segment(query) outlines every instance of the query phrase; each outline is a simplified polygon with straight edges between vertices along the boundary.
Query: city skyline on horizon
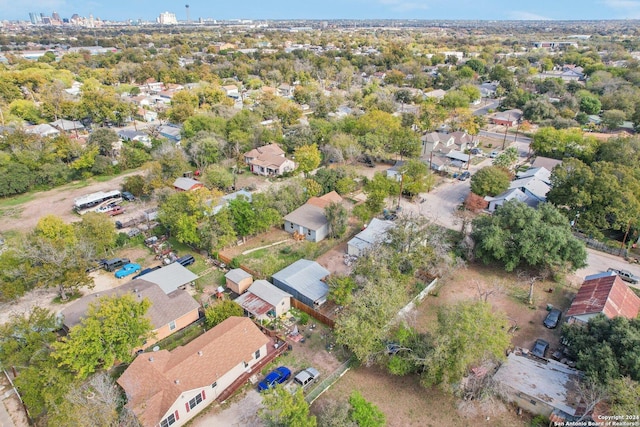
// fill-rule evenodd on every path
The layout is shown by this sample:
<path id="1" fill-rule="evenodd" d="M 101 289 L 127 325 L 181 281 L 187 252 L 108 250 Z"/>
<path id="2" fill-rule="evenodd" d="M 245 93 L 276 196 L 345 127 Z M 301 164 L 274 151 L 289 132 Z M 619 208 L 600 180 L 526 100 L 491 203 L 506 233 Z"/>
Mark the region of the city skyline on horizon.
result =
<path id="1" fill-rule="evenodd" d="M 241 3 L 219 5 L 215 8 L 201 0 L 178 4 L 164 0 L 154 2 L 147 0 L 138 0 L 126 3 L 121 0 L 104 3 L 96 1 L 86 2 L 78 0 L 35 0 L 27 5 L 0 0 L 3 10 L 0 20 L 12 20 L 29 21 L 29 12 L 51 16 L 55 11 L 63 18 L 69 18 L 74 14 L 84 17 L 92 16 L 103 20 L 114 21 L 136 20 L 153 21 L 163 12 L 174 13 L 178 21 L 187 21 L 186 4 L 189 4 L 189 18 L 196 22 L 199 18 L 222 20 L 248 19 L 253 20 L 304 19 L 313 20 L 350 19 L 357 20 L 382 19 L 447 20 L 547 20 L 551 21 L 640 19 L 640 0 L 592 0 L 579 2 L 574 0 L 562 2 L 540 0 L 536 4 L 513 8 L 513 3 L 505 0 L 490 0 L 481 4 L 467 0 L 451 0 L 445 4 L 431 0 L 375 0 L 371 3 L 364 0 L 327 0 L 323 3 L 311 2 L 293 6 L 288 1 L 274 0 L 267 4 L 253 0 L 247 0 Z"/>

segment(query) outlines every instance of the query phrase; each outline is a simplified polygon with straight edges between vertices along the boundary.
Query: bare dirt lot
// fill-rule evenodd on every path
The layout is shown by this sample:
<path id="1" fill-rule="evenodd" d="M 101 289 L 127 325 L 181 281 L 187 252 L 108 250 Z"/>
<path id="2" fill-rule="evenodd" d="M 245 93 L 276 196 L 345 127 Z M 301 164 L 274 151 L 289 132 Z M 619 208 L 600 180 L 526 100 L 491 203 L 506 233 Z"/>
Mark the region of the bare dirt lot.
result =
<path id="1" fill-rule="evenodd" d="M 10 230 L 27 231 L 33 229 L 41 217 L 47 215 L 55 215 L 68 222 L 80 221 L 80 217 L 72 211 L 74 199 L 98 191 L 106 191 L 120 188 L 126 177 L 140 173 L 139 171 L 133 171 L 114 178 L 108 181 L 100 182 L 93 181 L 86 185 L 75 183 L 51 190 L 34 194 L 32 199 L 14 207 L 2 210 L 0 225 L 0 232 L 5 232 Z"/>

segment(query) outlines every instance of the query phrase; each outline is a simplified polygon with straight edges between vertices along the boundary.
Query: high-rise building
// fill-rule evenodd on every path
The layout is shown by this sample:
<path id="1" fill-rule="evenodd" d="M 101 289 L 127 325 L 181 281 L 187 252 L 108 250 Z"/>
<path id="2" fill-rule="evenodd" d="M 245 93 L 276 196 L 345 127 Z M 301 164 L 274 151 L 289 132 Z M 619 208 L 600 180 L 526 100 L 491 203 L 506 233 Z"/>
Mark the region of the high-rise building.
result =
<path id="1" fill-rule="evenodd" d="M 54 11 L 52 14 L 52 20 L 58 21 L 61 22 L 62 20 L 60 16 L 57 12 Z"/>
<path id="2" fill-rule="evenodd" d="M 36 13 L 32 12 L 33 13 L 29 13 L 30 22 L 35 25 L 43 23 L 42 22 L 41 14 Z"/>
<path id="3" fill-rule="evenodd" d="M 158 19 L 158 23 L 162 24 L 163 25 L 175 25 L 178 23 L 176 17 L 177 16 L 173 13 L 168 12 L 164 12 L 159 15 Z"/>

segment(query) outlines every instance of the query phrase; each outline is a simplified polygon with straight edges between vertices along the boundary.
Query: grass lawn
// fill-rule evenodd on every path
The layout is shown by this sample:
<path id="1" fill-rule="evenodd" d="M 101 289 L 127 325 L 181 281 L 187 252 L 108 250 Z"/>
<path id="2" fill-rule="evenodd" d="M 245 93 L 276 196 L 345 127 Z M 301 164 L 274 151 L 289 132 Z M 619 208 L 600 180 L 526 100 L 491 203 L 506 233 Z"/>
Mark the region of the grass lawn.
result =
<path id="1" fill-rule="evenodd" d="M 275 246 L 258 250 L 245 255 L 240 255 L 236 257 L 241 264 L 256 272 L 262 277 L 267 278 L 296 261 L 302 259 L 307 259 L 314 260 L 338 244 L 330 238 L 317 243 L 306 241 L 292 241 Z"/>

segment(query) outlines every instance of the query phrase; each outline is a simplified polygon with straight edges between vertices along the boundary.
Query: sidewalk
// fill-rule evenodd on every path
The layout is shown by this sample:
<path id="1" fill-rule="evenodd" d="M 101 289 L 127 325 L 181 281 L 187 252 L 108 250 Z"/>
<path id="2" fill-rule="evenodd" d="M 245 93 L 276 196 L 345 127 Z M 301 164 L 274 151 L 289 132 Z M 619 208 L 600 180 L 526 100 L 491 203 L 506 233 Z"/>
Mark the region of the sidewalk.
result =
<path id="1" fill-rule="evenodd" d="M 12 392 L 8 392 L 3 395 L 3 402 L 0 406 L 0 427 L 15 427 L 15 425 L 12 420 L 7 411 L 4 404 L 4 398 L 8 397 L 9 393 L 13 392 L 11 391 Z"/>

